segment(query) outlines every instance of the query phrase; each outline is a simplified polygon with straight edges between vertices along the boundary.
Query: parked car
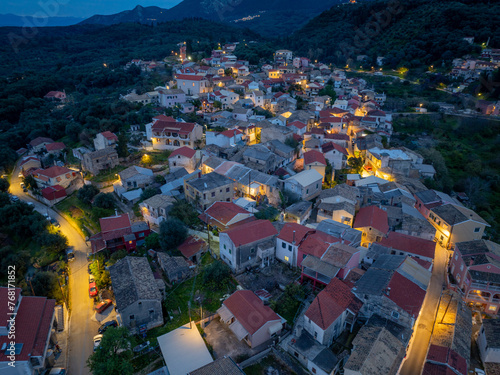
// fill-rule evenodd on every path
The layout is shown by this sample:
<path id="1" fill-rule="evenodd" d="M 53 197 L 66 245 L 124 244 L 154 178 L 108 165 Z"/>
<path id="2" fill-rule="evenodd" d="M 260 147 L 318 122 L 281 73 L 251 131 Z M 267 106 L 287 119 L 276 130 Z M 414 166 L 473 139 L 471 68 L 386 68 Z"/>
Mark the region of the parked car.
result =
<path id="1" fill-rule="evenodd" d="M 94 308 L 97 313 L 101 313 L 105 311 L 108 307 L 112 306 L 112 302 L 110 299 L 106 299 L 96 305 L 95 308 Z"/>
<path id="2" fill-rule="evenodd" d="M 91 282 L 89 285 L 89 295 L 90 297 L 94 297 L 97 296 L 98 292 L 95 282 Z"/>
<path id="3" fill-rule="evenodd" d="M 118 322 L 115 320 L 111 320 L 104 323 L 98 328 L 98 332 L 99 334 L 103 334 L 109 327 L 116 327 L 118 326 Z"/>
<path id="4" fill-rule="evenodd" d="M 101 342 L 103 335 L 101 334 L 97 334 L 99 335 L 94 336 L 93 341 L 93 350 L 96 351 L 96 350 L 99 346 Z"/>

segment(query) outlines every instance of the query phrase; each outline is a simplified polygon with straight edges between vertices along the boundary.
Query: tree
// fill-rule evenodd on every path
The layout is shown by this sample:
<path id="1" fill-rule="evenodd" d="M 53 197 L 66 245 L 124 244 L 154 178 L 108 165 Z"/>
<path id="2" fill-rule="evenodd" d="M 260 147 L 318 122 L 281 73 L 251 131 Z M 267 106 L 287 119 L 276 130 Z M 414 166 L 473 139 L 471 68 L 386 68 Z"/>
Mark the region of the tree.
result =
<path id="1" fill-rule="evenodd" d="M 77 194 L 77 198 L 83 203 L 90 205 L 92 200 L 93 200 L 96 195 L 99 194 L 99 189 L 93 185 L 85 185 L 80 189 L 78 190 Z"/>
<path id="2" fill-rule="evenodd" d="M 149 187 L 145 189 L 141 195 L 141 199 L 144 200 L 148 199 L 158 194 L 159 194 L 158 189 L 153 187 Z"/>
<path id="3" fill-rule="evenodd" d="M 159 241 L 160 245 L 163 250 L 172 250 L 182 243 L 187 238 L 188 232 L 186 226 L 179 219 L 173 218 L 161 222 L 160 226 Z"/>
<path id="4" fill-rule="evenodd" d="M 364 162 L 363 161 L 362 157 L 349 157 L 348 160 L 348 166 L 356 172 L 354 173 L 360 173 L 363 167 Z"/>
<path id="5" fill-rule="evenodd" d="M 133 355 L 131 349 L 131 344 L 127 328 L 123 326 L 117 328 L 111 327 L 106 330 L 98 348 L 87 360 L 87 365 L 94 375 L 133 375 L 133 368 L 131 361 Z"/>
<path id="6" fill-rule="evenodd" d="M 224 263 L 220 261 L 215 261 L 207 267 L 203 276 L 203 280 L 204 284 L 208 284 L 213 289 L 217 288 L 218 290 L 230 282 L 231 278 L 231 272 L 228 266 Z"/>
<path id="7" fill-rule="evenodd" d="M 38 190 L 38 186 L 36 181 L 33 175 L 29 175 L 23 178 L 23 182 L 28 189 L 34 191 Z"/>
<path id="8" fill-rule="evenodd" d="M 4 178 L 0 178 L 0 192 L 8 192 L 10 185 L 9 181 L 8 180 Z"/>
<path id="9" fill-rule="evenodd" d="M 106 209 L 111 209 L 115 207 L 115 201 L 111 193 L 99 193 L 94 199 L 93 205 L 96 207 Z"/>
<path id="10" fill-rule="evenodd" d="M 120 132 L 118 136 L 117 146 L 116 149 L 119 157 L 127 157 L 129 154 L 127 143 L 128 141 L 125 133 L 124 132 Z"/>

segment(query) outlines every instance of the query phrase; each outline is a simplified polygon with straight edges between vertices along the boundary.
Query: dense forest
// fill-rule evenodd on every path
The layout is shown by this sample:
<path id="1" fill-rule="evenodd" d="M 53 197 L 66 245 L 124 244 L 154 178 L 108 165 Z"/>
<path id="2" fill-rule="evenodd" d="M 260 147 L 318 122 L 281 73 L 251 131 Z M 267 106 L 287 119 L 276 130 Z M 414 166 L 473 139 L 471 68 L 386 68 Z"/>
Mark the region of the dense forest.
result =
<path id="1" fill-rule="evenodd" d="M 120 94 L 125 94 L 132 89 L 144 92 L 165 84 L 165 80 L 171 77 L 171 71 L 141 73 L 139 68 L 123 69 L 126 63 L 135 58 L 146 60 L 161 60 L 178 50 L 178 43 L 186 40 L 189 52 L 199 52 L 192 54 L 194 59 L 207 55 L 217 44 L 249 38 L 259 39 L 258 35 L 238 28 L 200 19 L 191 19 L 157 25 L 123 24 L 110 26 L 84 25 L 55 28 L 40 28 L 27 31 L 21 28 L 0 28 L 0 52 L 3 57 L 0 62 L 0 168 L 9 169 L 17 157 L 16 150 L 38 136 L 49 136 L 55 139 L 62 139 L 70 145 L 92 137 L 95 133 L 106 130 L 118 132 L 131 124 L 143 124 L 149 121 L 154 114 L 150 107 L 137 106 L 118 100 Z M 70 97 L 70 105 L 62 106 L 44 100 L 43 95 L 52 90 L 65 90 Z"/>
<path id="2" fill-rule="evenodd" d="M 283 44 L 302 55 L 310 58 L 342 65 L 356 60 L 358 55 L 366 55 L 372 65 L 376 63 L 377 56 L 385 56 L 385 66 L 392 68 L 442 64 L 449 65 L 452 59 L 466 54 L 479 52 L 480 48 L 479 44 L 486 43 L 495 48 L 500 48 L 500 2 L 485 0 L 455 0 L 451 1 L 433 0 L 390 0 L 341 5 L 333 7 L 312 20 L 303 28 L 283 40 Z M 468 44 L 463 37 L 474 37 L 475 45 Z"/>

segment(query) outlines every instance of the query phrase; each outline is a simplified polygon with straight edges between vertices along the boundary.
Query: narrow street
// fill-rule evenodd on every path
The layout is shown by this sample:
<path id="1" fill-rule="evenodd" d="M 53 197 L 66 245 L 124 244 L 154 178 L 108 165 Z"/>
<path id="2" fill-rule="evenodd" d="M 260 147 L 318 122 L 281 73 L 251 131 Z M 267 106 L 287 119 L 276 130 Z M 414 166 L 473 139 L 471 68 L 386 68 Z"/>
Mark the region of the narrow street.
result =
<path id="1" fill-rule="evenodd" d="M 60 224 L 60 229 L 63 234 L 67 236 L 70 246 L 74 247 L 75 253 L 75 260 L 69 263 L 70 267 L 69 277 L 70 299 L 69 308 L 71 312 L 68 336 L 69 334 L 69 348 L 62 348 L 63 352 L 67 359 L 67 369 L 70 374 L 77 375 L 90 375 L 90 371 L 86 368 L 86 362 L 92 351 L 93 346 L 92 341 L 93 336 L 97 334 L 98 323 L 95 319 L 91 320 L 93 316 L 93 302 L 88 293 L 88 279 L 86 254 L 90 249 L 78 231 L 64 218 L 48 207 L 32 198 L 23 192 L 20 186 L 21 180 L 18 176 L 20 170 L 17 166 L 12 175 L 10 182 L 10 192 L 20 198 L 20 200 L 33 203 L 36 210 L 43 214 L 48 213 L 50 217 L 56 219 Z"/>
<path id="2" fill-rule="evenodd" d="M 436 316 L 437 307 L 438 307 L 445 279 L 445 273 L 448 255 L 447 250 L 437 244 L 432 274 L 425 298 L 418 318 L 415 324 L 415 330 L 413 334 L 413 338 L 410 343 L 408 352 L 400 370 L 399 374 L 404 375 L 414 375 L 421 374 L 425 360 Z"/>

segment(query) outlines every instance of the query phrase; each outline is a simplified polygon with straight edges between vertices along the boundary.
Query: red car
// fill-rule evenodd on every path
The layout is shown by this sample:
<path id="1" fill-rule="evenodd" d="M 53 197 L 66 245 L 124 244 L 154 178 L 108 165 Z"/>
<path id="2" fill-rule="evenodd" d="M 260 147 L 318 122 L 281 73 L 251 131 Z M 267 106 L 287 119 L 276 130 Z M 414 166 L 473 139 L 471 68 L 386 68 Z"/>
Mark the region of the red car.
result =
<path id="1" fill-rule="evenodd" d="M 94 308 L 97 313 L 101 313 L 105 311 L 108 307 L 112 305 L 112 301 L 109 299 L 105 299 L 94 307 Z"/>
<path id="2" fill-rule="evenodd" d="M 90 284 L 89 282 L 89 293 L 90 297 L 94 297 L 97 296 L 98 292 L 95 282 L 91 282 Z"/>

